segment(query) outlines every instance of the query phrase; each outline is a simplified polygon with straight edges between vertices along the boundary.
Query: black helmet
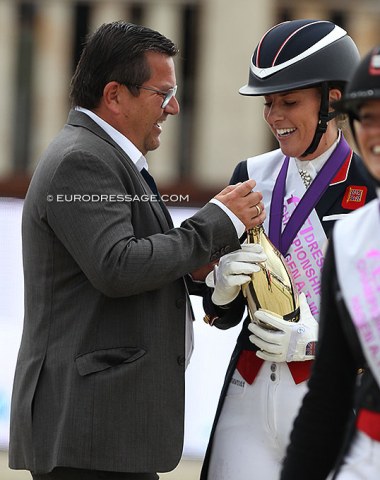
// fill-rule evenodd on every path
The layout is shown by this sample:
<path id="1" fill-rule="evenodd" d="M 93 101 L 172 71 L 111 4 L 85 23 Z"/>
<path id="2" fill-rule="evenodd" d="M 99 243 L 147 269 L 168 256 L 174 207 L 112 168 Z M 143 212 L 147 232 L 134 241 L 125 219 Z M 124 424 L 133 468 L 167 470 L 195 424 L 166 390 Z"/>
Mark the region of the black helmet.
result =
<path id="1" fill-rule="evenodd" d="M 341 100 L 334 102 L 333 106 L 338 112 L 347 113 L 349 117 L 350 126 L 353 137 L 355 141 L 357 140 L 354 125 L 354 121 L 357 117 L 361 105 L 367 101 L 380 99 L 380 44 L 365 55 L 356 70 L 347 86 L 344 94 Z M 380 181 L 372 175 L 372 174 L 364 164 L 367 175 L 375 184 L 378 188 L 380 185 Z"/>
<path id="2" fill-rule="evenodd" d="M 322 86 L 321 105 L 319 115 L 319 120 L 314 139 L 304 155 L 311 153 L 316 149 L 322 136 L 326 132 L 328 121 L 336 115 L 329 113 L 329 88 L 333 86 L 343 88 L 351 76 L 353 71 L 361 59 L 357 47 L 346 31 L 329 21 L 319 20 L 300 19 L 281 23 L 273 27 L 265 33 L 254 51 L 251 61 L 248 84 L 240 88 L 239 93 L 243 95 L 259 96 L 316 86 Z"/>
<path id="3" fill-rule="evenodd" d="M 371 49 L 371 51 L 367 53 L 359 65 L 347 86 L 342 99 L 333 104 L 334 108 L 340 112 L 349 114 L 351 120 L 351 118 L 356 116 L 361 104 L 367 100 L 380 99 L 380 45 L 379 45 Z"/>
<path id="4" fill-rule="evenodd" d="M 350 78 L 355 67 L 359 62 L 360 58 L 358 50 L 352 39 L 347 35 L 346 31 L 329 21 L 301 19 L 278 24 L 265 33 L 254 52 L 251 61 L 248 84 L 240 88 L 239 94 L 258 96 L 318 85 L 326 81 L 331 83 L 344 85 Z"/>

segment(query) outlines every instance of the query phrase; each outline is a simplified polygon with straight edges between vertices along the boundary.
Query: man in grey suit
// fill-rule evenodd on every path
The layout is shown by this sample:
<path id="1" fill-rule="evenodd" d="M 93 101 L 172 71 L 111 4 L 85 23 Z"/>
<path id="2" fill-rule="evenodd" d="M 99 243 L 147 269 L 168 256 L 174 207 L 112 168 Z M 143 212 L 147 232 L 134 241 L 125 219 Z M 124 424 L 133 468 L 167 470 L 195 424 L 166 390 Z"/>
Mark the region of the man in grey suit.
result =
<path id="1" fill-rule="evenodd" d="M 122 22 L 114 22 L 100 27 L 87 41 L 71 84 L 72 109 L 66 124 L 40 159 L 25 200 L 22 225 L 25 290 L 25 314 L 23 334 L 16 369 L 12 401 L 9 461 L 11 468 L 30 470 L 34 480 L 157 479 L 156 472 L 173 470 L 180 460 L 183 442 L 184 394 L 184 371 L 191 352 L 192 319 L 188 293 L 197 294 L 203 286 L 189 274 L 240 247 L 238 239 L 243 230 L 263 221 L 261 194 L 252 191 L 256 183 L 249 181 L 225 189 L 178 228 L 174 228 L 167 210 L 160 200 L 147 170 L 146 153 L 159 147 L 162 122 L 179 111 L 173 58 L 178 50 L 169 39 L 150 29 Z M 251 262 L 258 254 L 251 253 Z"/>

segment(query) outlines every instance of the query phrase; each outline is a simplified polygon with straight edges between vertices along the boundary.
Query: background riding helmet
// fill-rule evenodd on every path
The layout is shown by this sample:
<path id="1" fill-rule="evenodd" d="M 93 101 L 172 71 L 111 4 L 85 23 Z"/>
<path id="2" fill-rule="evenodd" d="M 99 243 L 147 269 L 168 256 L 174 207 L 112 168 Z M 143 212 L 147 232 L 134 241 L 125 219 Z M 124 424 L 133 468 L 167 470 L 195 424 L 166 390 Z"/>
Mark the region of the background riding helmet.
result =
<path id="1" fill-rule="evenodd" d="M 348 114 L 351 120 L 356 118 L 361 105 L 367 100 L 380 99 L 380 46 L 376 46 L 365 56 L 356 70 L 346 87 L 345 92 L 341 100 L 334 102 L 333 106 L 340 112 Z"/>
<path id="2" fill-rule="evenodd" d="M 375 47 L 368 52 L 363 59 L 356 70 L 350 81 L 347 85 L 343 96 L 341 100 L 334 102 L 333 107 L 339 112 L 348 114 L 351 129 L 353 136 L 356 142 L 355 130 L 353 127 L 353 121 L 358 118 L 359 111 L 362 104 L 367 101 L 380 99 L 380 45 Z M 372 176 L 368 170 L 368 173 L 378 186 L 380 183 L 378 180 Z"/>
<path id="3" fill-rule="evenodd" d="M 321 86 L 321 103 L 318 124 L 313 141 L 303 156 L 314 152 L 327 128 L 328 121 L 335 116 L 335 112 L 329 114 L 329 88 L 336 87 L 343 89 L 360 60 L 360 56 L 357 47 L 346 31 L 329 21 L 303 19 L 279 23 L 264 34 L 256 48 L 251 59 L 248 84 L 240 88 L 239 93 L 243 95 L 258 96 L 317 86 Z"/>

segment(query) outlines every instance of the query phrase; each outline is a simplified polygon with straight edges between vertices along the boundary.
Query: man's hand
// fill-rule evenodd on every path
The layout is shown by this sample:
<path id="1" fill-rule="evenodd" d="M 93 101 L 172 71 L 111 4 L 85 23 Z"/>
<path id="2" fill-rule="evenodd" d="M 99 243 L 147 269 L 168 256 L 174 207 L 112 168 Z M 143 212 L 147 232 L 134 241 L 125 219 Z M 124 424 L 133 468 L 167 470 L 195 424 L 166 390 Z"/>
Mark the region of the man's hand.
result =
<path id="1" fill-rule="evenodd" d="M 215 305 L 225 305 L 233 301 L 239 293 L 242 285 L 250 281 L 252 273 L 257 272 L 261 269 L 256 263 L 264 261 L 267 258 L 260 244 L 243 244 L 242 249 L 225 255 L 219 259 L 219 265 L 214 267 L 214 271 L 209 273 L 206 279 L 206 284 L 210 287 L 214 287 L 214 291 L 212 295 L 212 300 Z"/>
<path id="2" fill-rule="evenodd" d="M 266 216 L 263 203 L 261 202 L 263 197 L 261 193 L 252 191 L 256 184 L 255 180 L 251 179 L 242 183 L 228 186 L 215 196 L 215 198 L 222 203 L 238 217 L 248 230 L 264 222 Z"/>
<path id="3" fill-rule="evenodd" d="M 285 362 L 310 360 L 314 358 L 315 347 L 318 337 L 318 324 L 311 313 L 304 292 L 299 295 L 300 307 L 300 320 L 296 323 L 286 321 L 281 317 L 271 312 L 260 309 L 253 313 L 256 319 L 267 324 L 277 329 L 275 330 L 268 330 L 255 323 L 249 323 L 248 328 L 252 333 L 249 338 L 251 342 L 257 346 L 260 350 L 255 354 L 262 359 L 274 362 Z"/>

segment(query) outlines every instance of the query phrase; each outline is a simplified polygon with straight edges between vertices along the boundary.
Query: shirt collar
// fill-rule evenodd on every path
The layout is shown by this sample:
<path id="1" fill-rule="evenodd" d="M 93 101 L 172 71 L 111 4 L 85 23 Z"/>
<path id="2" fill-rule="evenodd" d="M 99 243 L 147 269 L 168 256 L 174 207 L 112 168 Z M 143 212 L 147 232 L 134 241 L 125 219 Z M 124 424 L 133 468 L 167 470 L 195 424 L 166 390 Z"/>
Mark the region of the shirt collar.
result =
<path id="1" fill-rule="evenodd" d="M 313 179 L 317 175 L 323 166 L 329 158 L 338 144 L 340 140 L 341 136 L 341 130 L 338 131 L 338 136 L 337 140 L 333 143 L 329 149 L 324 152 L 319 156 L 309 161 L 301 160 L 295 157 L 297 168 L 308 172 Z"/>
<path id="2" fill-rule="evenodd" d="M 82 107 L 78 106 L 74 109 L 84 113 L 87 115 L 105 131 L 118 145 L 128 156 L 135 165 L 140 172 L 142 168 L 146 168 L 148 171 L 148 165 L 146 159 L 133 143 L 126 137 L 112 126 L 97 115 L 92 111 Z"/>

